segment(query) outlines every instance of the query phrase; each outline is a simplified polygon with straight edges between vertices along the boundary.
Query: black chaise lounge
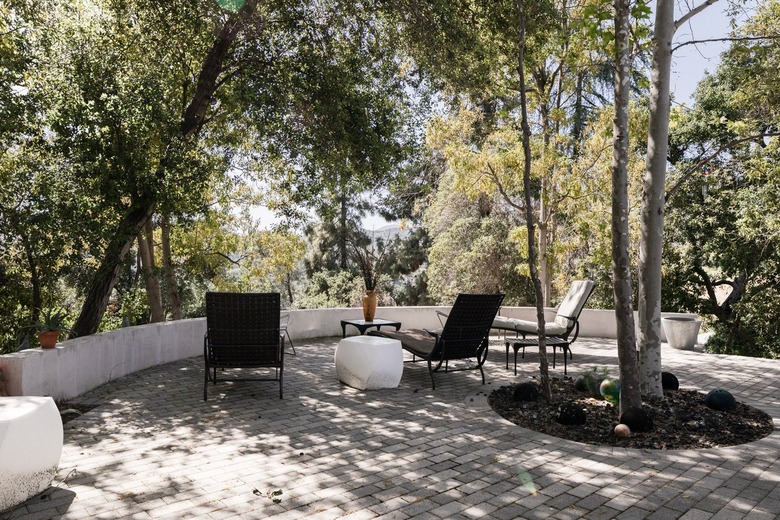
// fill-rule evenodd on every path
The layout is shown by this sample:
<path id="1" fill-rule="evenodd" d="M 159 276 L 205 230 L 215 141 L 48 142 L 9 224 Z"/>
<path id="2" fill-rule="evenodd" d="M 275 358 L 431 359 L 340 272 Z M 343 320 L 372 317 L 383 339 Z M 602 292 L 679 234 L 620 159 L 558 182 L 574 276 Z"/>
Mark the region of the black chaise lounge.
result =
<path id="1" fill-rule="evenodd" d="M 284 352 L 284 333 L 280 329 L 280 293 L 227 293 L 207 292 L 206 297 L 207 332 L 204 338 L 205 376 L 204 385 L 204 400 L 207 400 L 208 382 L 212 381 L 216 386 L 217 378 L 217 368 L 227 369 L 232 368 L 248 369 L 265 368 L 272 369 L 273 377 L 244 377 L 222 379 L 233 381 L 279 381 L 279 397 L 284 396 L 282 387 Z"/>
<path id="2" fill-rule="evenodd" d="M 399 331 L 372 331 L 368 334 L 400 340 L 403 348 L 413 355 L 413 362 L 418 357 L 427 362 L 433 389 L 435 389 L 434 373 L 444 367 L 444 372 L 474 369 L 479 369 L 482 377 L 482 384 L 485 384 L 485 375 L 482 367 L 487 357 L 489 333 L 496 315 L 503 300 L 504 294 L 459 294 L 442 329 L 437 331 L 414 329 Z M 449 369 L 448 362 L 454 360 L 468 360 L 473 359 L 473 363 L 465 368 Z"/>

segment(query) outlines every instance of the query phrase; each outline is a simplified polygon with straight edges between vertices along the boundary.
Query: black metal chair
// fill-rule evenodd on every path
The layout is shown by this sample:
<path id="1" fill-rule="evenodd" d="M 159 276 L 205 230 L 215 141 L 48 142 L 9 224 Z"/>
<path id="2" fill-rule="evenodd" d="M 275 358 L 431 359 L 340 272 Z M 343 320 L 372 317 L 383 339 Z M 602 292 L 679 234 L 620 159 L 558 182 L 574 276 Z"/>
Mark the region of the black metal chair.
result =
<path id="1" fill-rule="evenodd" d="M 280 329 L 280 293 L 229 293 L 207 292 L 206 297 L 206 308 L 207 330 L 204 340 L 205 373 L 204 388 L 204 400 L 207 400 L 208 381 L 217 382 L 217 368 L 228 369 L 238 368 L 243 369 L 268 368 L 273 369 L 274 377 L 243 377 L 221 379 L 232 381 L 279 381 L 279 398 L 283 397 L 284 334 Z"/>
<path id="2" fill-rule="evenodd" d="M 449 314 L 442 330 L 436 331 L 413 329 L 402 331 L 373 331 L 368 334 L 391 338 L 401 341 L 402 347 L 413 355 L 412 363 L 418 357 L 427 362 L 433 389 L 435 389 L 434 373 L 444 367 L 444 372 L 479 369 L 482 377 L 482 384 L 485 384 L 485 375 L 482 367 L 487 357 L 489 334 L 494 319 L 504 298 L 504 294 L 459 294 Z M 473 359 L 474 363 L 470 366 L 449 370 L 449 361 Z"/>

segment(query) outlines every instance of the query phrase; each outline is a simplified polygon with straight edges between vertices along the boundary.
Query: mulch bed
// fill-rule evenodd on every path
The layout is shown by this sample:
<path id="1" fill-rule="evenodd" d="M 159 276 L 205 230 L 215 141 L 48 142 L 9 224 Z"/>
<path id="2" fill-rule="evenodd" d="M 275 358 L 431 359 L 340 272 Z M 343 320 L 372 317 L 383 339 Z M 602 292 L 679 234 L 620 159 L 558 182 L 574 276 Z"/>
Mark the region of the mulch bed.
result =
<path id="1" fill-rule="evenodd" d="M 596 399 L 575 389 L 573 379 L 552 379 L 552 401 L 546 401 L 541 398 L 533 402 L 519 402 L 514 399 L 515 385 L 503 386 L 491 393 L 488 399 L 490 406 L 502 417 L 525 428 L 561 438 L 589 444 L 646 449 L 698 449 L 731 446 L 752 442 L 769 435 L 774 429 L 772 418 L 759 409 L 740 403 L 732 411 L 718 411 L 708 408 L 704 403 L 705 394 L 689 390 L 666 391 L 663 398 L 643 398 L 643 409 L 652 417 L 653 429 L 647 432 L 632 432 L 628 439 L 618 439 L 613 432 L 618 422 L 619 413 L 617 407 L 602 399 Z M 579 426 L 564 426 L 556 421 L 559 406 L 572 400 L 586 412 L 586 423 Z"/>

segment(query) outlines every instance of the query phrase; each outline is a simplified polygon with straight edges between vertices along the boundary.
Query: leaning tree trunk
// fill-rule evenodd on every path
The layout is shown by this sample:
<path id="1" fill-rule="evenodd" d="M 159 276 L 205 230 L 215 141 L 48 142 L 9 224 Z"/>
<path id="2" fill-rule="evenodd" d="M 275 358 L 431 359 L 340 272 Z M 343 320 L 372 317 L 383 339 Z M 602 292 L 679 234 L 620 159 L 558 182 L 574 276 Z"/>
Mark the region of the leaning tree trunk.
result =
<path id="1" fill-rule="evenodd" d="M 530 144 L 531 134 L 528 120 L 524 62 L 525 46 L 525 16 L 523 0 L 516 0 L 516 6 L 518 13 L 518 44 L 517 65 L 521 106 L 521 124 L 524 159 L 523 182 L 528 240 L 527 245 L 530 274 L 534 285 L 537 316 L 539 354 L 540 358 L 540 374 L 541 392 L 545 399 L 551 399 L 551 388 L 546 348 L 545 320 L 544 309 L 544 298 L 541 281 L 537 269 L 537 255 L 535 243 L 534 217 L 531 196 L 531 183 L 530 179 L 532 158 Z"/>
<path id="2" fill-rule="evenodd" d="M 142 202 L 136 201 L 119 223 L 107 246 L 101 263 L 91 282 L 80 314 L 73 329 L 73 335 L 81 336 L 95 333 L 98 329 L 120 271 L 122 262 L 139 230 L 153 212 L 156 204 L 156 195 L 147 195 Z M 218 33 L 202 64 L 192 97 L 185 109 L 180 127 L 180 135 L 172 136 L 171 142 L 186 146 L 188 142 L 196 136 L 205 123 L 208 109 L 214 101 L 214 95 L 219 86 L 218 80 L 223 70 L 223 65 L 227 58 L 231 47 L 254 13 L 258 0 L 246 0 L 242 8 L 228 18 Z M 160 175 L 164 177 L 169 157 L 165 156 L 161 159 Z"/>
<path id="3" fill-rule="evenodd" d="M 171 313 L 172 320 L 178 320 L 182 319 L 182 310 L 180 294 L 176 280 L 172 257 L 170 242 L 170 219 L 168 215 L 164 215 L 161 224 L 161 238 L 163 259 L 168 297 Z"/>
<path id="4" fill-rule="evenodd" d="M 629 32 L 629 21 L 630 9 L 628 0 L 615 0 L 615 113 L 613 131 L 612 198 L 612 261 L 619 364 L 621 385 L 620 400 L 621 413 L 629 407 L 641 407 L 641 399 L 638 376 L 635 335 L 632 300 L 630 255 L 629 251 L 628 162 L 629 139 L 628 113 L 631 64 Z"/>
<path id="5" fill-rule="evenodd" d="M 643 181 L 643 193 L 640 232 L 641 236 L 639 263 L 639 299 L 638 303 L 640 363 L 640 387 L 642 395 L 662 396 L 661 373 L 662 369 L 661 354 L 661 303 L 662 261 L 665 183 L 667 161 L 670 108 L 670 78 L 672 39 L 674 35 L 674 2 L 670 0 L 659 0 L 656 5 L 655 27 L 654 31 L 647 154 L 647 165 Z"/>
<path id="6" fill-rule="evenodd" d="M 111 240 L 105 250 L 103 258 L 90 286 L 80 313 L 72 330 L 72 335 L 76 337 L 88 335 L 95 333 L 101 321 L 120 271 L 124 258 L 143 225 L 152 215 L 154 208 L 154 202 L 150 200 L 134 201 L 128 214 L 119 222 Z"/>
<path id="7" fill-rule="evenodd" d="M 165 315 L 162 302 L 161 290 L 158 276 L 156 270 L 154 251 L 153 231 L 154 233 L 152 218 L 150 217 L 144 225 L 138 236 L 138 247 L 140 256 L 147 296 L 147 301 L 151 310 L 150 323 L 156 323 L 165 321 Z"/>
<path id="8" fill-rule="evenodd" d="M 31 322 L 34 323 L 38 321 L 40 314 L 42 310 L 43 302 L 39 267 L 28 235 L 22 233 L 22 237 L 23 245 L 28 264 L 32 289 L 32 317 Z"/>

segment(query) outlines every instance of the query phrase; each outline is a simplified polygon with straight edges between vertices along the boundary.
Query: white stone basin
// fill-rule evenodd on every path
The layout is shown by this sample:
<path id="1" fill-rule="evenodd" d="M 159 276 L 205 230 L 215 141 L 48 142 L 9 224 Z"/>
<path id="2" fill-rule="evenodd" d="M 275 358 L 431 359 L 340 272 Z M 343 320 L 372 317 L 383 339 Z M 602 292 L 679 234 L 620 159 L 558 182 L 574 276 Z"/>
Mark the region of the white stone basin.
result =
<path id="1" fill-rule="evenodd" d="M 348 385 L 361 390 L 385 388 L 394 388 L 399 385 L 403 370 L 403 354 L 400 341 L 392 339 L 373 336 L 352 336 L 341 340 L 336 349 L 334 359 L 339 380 Z"/>
<path id="2" fill-rule="evenodd" d="M 26 501 L 49 487 L 57 471 L 63 446 L 63 427 L 59 412 L 51 397 L 0 397 L 0 513 Z"/>

